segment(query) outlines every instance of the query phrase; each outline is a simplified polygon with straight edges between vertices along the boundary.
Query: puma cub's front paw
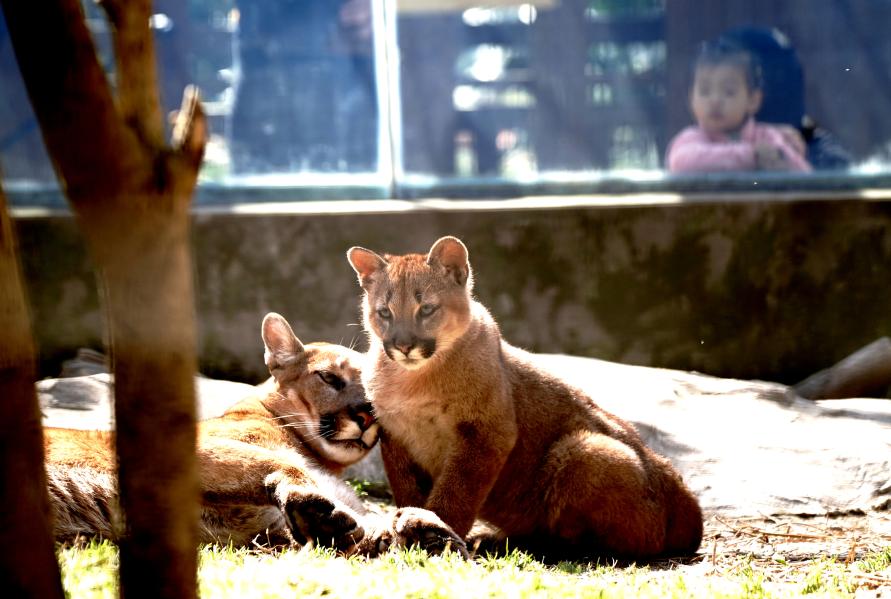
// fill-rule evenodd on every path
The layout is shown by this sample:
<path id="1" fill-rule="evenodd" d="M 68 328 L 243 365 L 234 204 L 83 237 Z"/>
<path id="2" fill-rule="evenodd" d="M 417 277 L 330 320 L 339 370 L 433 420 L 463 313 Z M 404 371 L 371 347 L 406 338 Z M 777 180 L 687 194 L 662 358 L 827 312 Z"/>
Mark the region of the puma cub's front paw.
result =
<path id="1" fill-rule="evenodd" d="M 384 524 L 376 515 L 365 518 L 366 532 L 364 537 L 353 549 L 352 554 L 357 555 L 374 558 L 382 555 L 387 552 L 394 543 L 394 533 L 389 527 L 389 523 Z"/>
<path id="2" fill-rule="evenodd" d="M 316 541 L 319 545 L 332 547 L 343 552 L 348 552 L 365 537 L 365 531 L 358 522 L 358 517 L 347 507 L 319 494 L 312 492 L 292 494 L 286 502 L 284 511 L 292 530 L 298 531 L 304 539 Z"/>
<path id="3" fill-rule="evenodd" d="M 433 512 L 421 508 L 407 507 L 397 510 L 393 520 L 394 544 L 404 546 L 418 545 L 429 553 L 434 554 L 440 554 L 448 550 L 457 552 L 467 560 L 469 556 L 464 540 L 459 536 Z"/>

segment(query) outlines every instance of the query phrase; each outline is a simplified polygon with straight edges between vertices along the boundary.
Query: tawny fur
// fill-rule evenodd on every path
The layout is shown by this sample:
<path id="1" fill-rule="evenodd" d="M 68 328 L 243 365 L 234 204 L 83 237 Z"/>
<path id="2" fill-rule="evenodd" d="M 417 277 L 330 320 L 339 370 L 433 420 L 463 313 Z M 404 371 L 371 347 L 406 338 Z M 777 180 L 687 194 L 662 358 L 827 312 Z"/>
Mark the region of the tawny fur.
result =
<path id="1" fill-rule="evenodd" d="M 461 552 L 464 545 L 436 516 L 421 510 L 399 512 L 391 521 L 367 512 L 354 492 L 336 476 L 347 466 L 365 456 L 377 440 L 379 428 L 372 415 L 360 379 L 360 355 L 345 347 L 323 343 L 301 344 L 282 317 L 272 313 L 263 320 L 262 332 L 271 379 L 258 386 L 256 396 L 239 401 L 221 416 L 199 423 L 197 452 L 202 494 L 201 541 L 245 545 L 317 541 L 350 553 L 376 554 L 394 542 L 400 544 L 422 543 L 435 552 L 448 545 Z M 57 541 L 69 541 L 79 537 L 100 537 L 116 540 L 127 532 L 118 508 L 112 432 L 48 428 L 45 433 L 46 460 Z"/>
<path id="2" fill-rule="evenodd" d="M 427 255 L 381 256 L 363 248 L 352 248 L 347 254 L 364 290 L 363 314 L 370 341 L 370 360 L 362 378 L 382 428 L 382 455 L 398 506 L 421 506 L 435 512 L 460 535 L 467 535 L 477 517 L 517 544 L 570 555 L 605 555 L 635 559 L 695 553 L 702 539 L 702 514 L 697 501 L 668 461 L 647 448 L 631 425 L 597 406 L 591 398 L 536 366 L 534 356 L 506 343 L 489 312 L 471 297 L 472 275 L 465 246 L 454 237 L 438 239 Z"/>

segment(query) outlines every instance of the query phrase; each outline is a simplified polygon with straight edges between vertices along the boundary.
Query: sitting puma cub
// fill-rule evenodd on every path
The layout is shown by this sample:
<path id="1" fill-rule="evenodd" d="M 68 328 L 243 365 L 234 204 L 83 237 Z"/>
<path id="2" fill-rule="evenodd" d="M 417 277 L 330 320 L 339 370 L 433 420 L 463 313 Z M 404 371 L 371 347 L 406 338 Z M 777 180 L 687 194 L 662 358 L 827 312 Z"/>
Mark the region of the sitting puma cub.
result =
<path id="1" fill-rule="evenodd" d="M 630 424 L 598 407 L 592 399 L 535 366 L 533 356 L 506 343 L 489 312 L 471 297 L 472 274 L 465 245 L 455 237 L 443 237 L 424 255 L 381 256 L 360 246 L 349 249 L 348 258 L 364 291 L 364 322 L 370 337 L 370 363 L 363 372 L 363 381 L 382 428 L 382 456 L 398 506 L 422 506 L 436 513 L 458 534 L 466 537 L 477 517 L 497 528 L 500 535 L 509 536 L 512 545 L 576 555 L 605 555 L 633 559 L 694 553 L 700 545 L 703 527 L 700 505 L 667 460 L 650 451 Z"/>
<path id="2" fill-rule="evenodd" d="M 421 544 L 434 552 L 448 546 L 465 553 L 464 544 L 433 514 L 424 510 L 398 511 L 392 520 L 367 512 L 354 492 L 334 475 L 366 455 L 378 439 L 378 428 L 360 382 L 359 354 L 345 347 L 323 343 L 301 344 L 284 318 L 272 312 L 263 319 L 262 330 L 266 362 L 272 377 L 257 388 L 259 394 L 236 403 L 220 417 L 199 422 L 197 451 L 202 494 L 201 541 L 247 545 L 253 542 L 276 544 L 314 540 L 348 553 L 375 555 L 390 545 Z M 96 536 L 117 540 L 124 532 L 117 505 L 112 432 L 47 428 L 45 432 L 46 465 L 57 540 L 68 541 L 80 536 Z"/>

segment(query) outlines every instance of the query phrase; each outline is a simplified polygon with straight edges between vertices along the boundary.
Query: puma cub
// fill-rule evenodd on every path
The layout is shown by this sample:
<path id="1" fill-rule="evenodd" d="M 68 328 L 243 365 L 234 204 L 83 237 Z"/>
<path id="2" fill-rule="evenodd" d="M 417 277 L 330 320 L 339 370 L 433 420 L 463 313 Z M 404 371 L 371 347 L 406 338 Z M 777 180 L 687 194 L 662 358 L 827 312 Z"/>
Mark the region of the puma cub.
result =
<path id="1" fill-rule="evenodd" d="M 380 255 L 358 246 L 347 253 L 364 292 L 363 311 L 371 346 L 363 380 L 382 430 L 382 456 L 398 506 L 421 506 L 435 512 L 459 535 L 466 536 L 477 518 L 496 528 L 501 537 L 510 537 L 510 545 L 568 555 L 604 555 L 634 559 L 693 553 L 700 547 L 703 517 L 697 501 L 667 460 L 647 448 L 631 425 L 598 407 L 591 398 L 537 367 L 534 356 L 505 342 L 489 311 L 471 297 L 472 273 L 465 245 L 455 237 L 442 237 L 426 255 Z"/>
<path id="2" fill-rule="evenodd" d="M 402 545 L 418 543 L 436 552 L 448 545 L 462 553 L 465 545 L 434 514 L 421 510 L 398 511 L 392 519 L 367 512 L 354 492 L 334 475 L 366 455 L 378 439 L 379 426 L 375 421 L 360 382 L 359 354 L 342 346 L 322 343 L 301 344 L 284 318 L 271 312 L 262 322 L 265 359 L 272 378 L 257 387 L 258 394 L 235 403 L 222 416 L 199 423 L 197 451 L 202 497 L 200 541 L 240 545 L 305 543 L 311 539 L 345 552 L 375 555 L 392 544 Z M 46 428 L 44 441 L 50 497 L 55 519 L 56 540 L 69 541 L 79 536 L 98 536 L 116 541 L 125 531 L 117 506 L 113 438 L 110 432 Z"/>

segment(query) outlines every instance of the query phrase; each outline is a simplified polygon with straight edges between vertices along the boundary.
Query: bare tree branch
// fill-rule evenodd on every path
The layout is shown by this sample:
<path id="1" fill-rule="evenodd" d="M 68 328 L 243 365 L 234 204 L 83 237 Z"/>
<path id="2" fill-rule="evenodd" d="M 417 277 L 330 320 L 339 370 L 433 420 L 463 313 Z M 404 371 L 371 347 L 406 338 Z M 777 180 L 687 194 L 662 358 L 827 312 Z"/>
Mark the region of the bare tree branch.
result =
<path id="1" fill-rule="evenodd" d="M 40 115 L 42 135 L 52 156 L 67 156 L 65 163 L 54 163 L 63 185 L 69 192 L 77 195 L 92 190 L 100 193 L 117 178 L 112 170 L 136 157 L 121 156 L 125 135 L 105 75 L 97 59 L 94 44 L 85 23 L 80 0 L 58 0 L 54 2 L 24 2 L 13 0 L 0 0 L 23 78 L 36 114 Z M 101 170 L 95 169 L 96 163 L 107 165 Z"/>
<path id="2" fill-rule="evenodd" d="M 155 60 L 154 41 L 149 25 L 152 8 L 151 0 L 101 0 L 100 4 L 107 14 L 113 29 L 113 42 L 116 60 L 116 71 L 117 93 L 121 116 L 126 124 L 134 129 L 148 147 L 158 149 L 163 147 L 163 124 Z"/>

